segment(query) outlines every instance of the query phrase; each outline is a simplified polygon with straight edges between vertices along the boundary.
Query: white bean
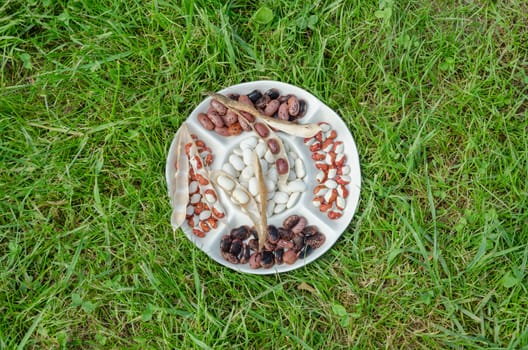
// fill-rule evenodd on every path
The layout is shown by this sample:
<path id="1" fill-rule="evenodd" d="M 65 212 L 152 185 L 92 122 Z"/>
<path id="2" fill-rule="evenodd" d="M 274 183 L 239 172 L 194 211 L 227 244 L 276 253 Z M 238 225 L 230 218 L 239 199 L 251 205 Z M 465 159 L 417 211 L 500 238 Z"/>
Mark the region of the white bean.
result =
<path id="1" fill-rule="evenodd" d="M 302 180 L 298 179 L 288 183 L 287 188 L 288 188 L 288 192 L 302 192 L 306 190 L 306 183 Z"/>
<path id="2" fill-rule="evenodd" d="M 229 158 L 229 161 L 234 168 L 238 171 L 241 171 L 245 166 L 245 165 L 242 159 L 238 156 L 236 154 L 232 154 Z"/>
<path id="3" fill-rule="evenodd" d="M 233 153 L 236 155 L 241 157 L 243 153 L 241 149 L 239 148 L 235 148 L 234 150 L 233 148 Z"/>
<path id="4" fill-rule="evenodd" d="M 248 181 L 254 176 L 254 169 L 250 166 L 246 166 L 242 171 L 240 177 L 245 180 Z"/>
<path id="5" fill-rule="evenodd" d="M 306 176 L 306 171 L 304 165 L 304 164 L 301 158 L 297 158 L 295 161 L 295 172 L 297 177 L 300 178 L 304 178 L 305 174 Z"/>
<path id="6" fill-rule="evenodd" d="M 237 188 L 233 191 L 232 196 L 233 199 L 236 203 L 241 204 L 245 204 L 249 201 L 249 197 L 247 195 L 242 189 L 238 188 Z"/>
<path id="7" fill-rule="evenodd" d="M 256 146 L 258 141 L 256 137 L 250 137 L 240 142 L 240 148 L 243 149 L 252 149 Z"/>
<path id="8" fill-rule="evenodd" d="M 280 213 L 284 211 L 286 207 L 285 204 L 279 204 L 275 205 L 273 212 L 276 214 Z"/>
<path id="9" fill-rule="evenodd" d="M 292 151 L 287 154 L 291 157 L 291 159 L 295 161 L 295 160 L 299 158 L 298 154 L 296 152 Z"/>
<path id="10" fill-rule="evenodd" d="M 276 192 L 273 198 L 274 202 L 278 204 L 286 204 L 288 201 L 289 197 L 288 193 L 287 193 L 279 191 L 277 192 Z"/>
<path id="11" fill-rule="evenodd" d="M 286 208 L 290 209 L 291 208 L 294 206 L 300 196 L 301 193 L 299 192 L 295 192 L 291 194 L 286 204 Z"/>
<path id="12" fill-rule="evenodd" d="M 263 141 L 261 142 L 256 145 L 255 150 L 260 159 L 261 158 L 266 154 L 267 148 Z"/>
<path id="13" fill-rule="evenodd" d="M 232 163 L 225 163 L 224 165 L 223 163 L 222 170 L 224 171 L 230 175 L 234 177 L 238 176 L 237 175 L 237 172 L 235 168 L 230 164 Z"/>
<path id="14" fill-rule="evenodd" d="M 267 204 L 266 212 L 268 217 L 272 216 L 272 215 L 274 211 L 275 203 L 273 201 L 269 201 Z"/>
<path id="15" fill-rule="evenodd" d="M 217 181 L 220 187 L 227 191 L 231 191 L 234 188 L 235 184 L 232 180 L 224 176 L 219 176 L 217 179 Z"/>
<path id="16" fill-rule="evenodd" d="M 243 150 L 243 162 L 247 165 L 251 165 L 253 162 L 253 150 L 248 148 L 244 149 Z"/>
<path id="17" fill-rule="evenodd" d="M 275 162 L 275 158 L 273 154 L 272 154 L 270 150 L 267 150 L 264 156 L 265 160 L 269 163 L 273 163 Z"/>
<path id="18" fill-rule="evenodd" d="M 253 178 L 249 179 L 248 186 L 248 190 L 251 194 L 251 195 L 255 196 L 259 193 L 258 186 L 258 182 L 256 178 L 257 177 L 251 177 Z"/>

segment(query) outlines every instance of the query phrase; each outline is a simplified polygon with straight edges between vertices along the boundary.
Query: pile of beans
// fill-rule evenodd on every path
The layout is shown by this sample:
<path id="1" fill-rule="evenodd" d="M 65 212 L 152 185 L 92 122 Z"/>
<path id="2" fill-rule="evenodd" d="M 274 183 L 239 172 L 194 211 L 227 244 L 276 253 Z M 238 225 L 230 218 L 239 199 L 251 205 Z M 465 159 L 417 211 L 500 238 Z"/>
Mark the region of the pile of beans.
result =
<path id="1" fill-rule="evenodd" d="M 285 95 L 281 95 L 277 89 L 271 89 L 263 93 L 258 90 L 254 90 L 247 95 L 241 94 L 229 94 L 228 97 L 239 102 L 254 107 L 264 115 L 287 121 L 295 121 L 301 118 L 305 115 L 307 107 L 306 102 L 291 94 Z M 230 110 L 217 100 L 212 99 L 207 112 L 198 114 L 198 120 L 202 126 L 207 130 L 213 130 L 220 135 L 225 136 L 234 136 L 238 135 L 243 131 L 251 131 L 253 126 L 249 125 L 255 121 L 255 117 L 249 113 L 245 112 L 240 112 L 250 124 L 238 117 L 235 112 Z"/>
<path id="2" fill-rule="evenodd" d="M 322 122 L 320 124 L 322 131 L 311 138 L 306 138 L 304 141 L 312 153 L 312 158 L 317 171 L 316 178 L 317 184 L 313 191 L 314 196 L 312 203 L 322 212 L 327 213 L 328 218 L 333 220 L 341 217 L 346 206 L 346 199 L 349 193 L 347 187 L 351 180 L 350 175 L 350 167 L 346 164 L 346 157 L 343 142 L 337 140 L 337 133 L 328 123 Z"/>
<path id="3" fill-rule="evenodd" d="M 229 262 L 235 264 L 244 264 L 249 263 L 249 266 L 254 269 L 263 268 L 270 268 L 277 264 L 293 264 L 299 259 L 305 258 L 315 249 L 319 248 L 325 243 L 326 239 L 325 235 L 319 231 L 317 227 L 312 225 L 308 225 L 305 217 L 296 215 L 291 215 L 284 220 L 283 226 L 278 228 L 272 225 L 268 226 L 267 238 L 262 251 L 258 252 L 258 243 L 257 233 L 254 228 L 245 225 L 232 229 L 229 235 L 224 235 L 220 241 L 220 251 L 223 258 Z"/>
<path id="4" fill-rule="evenodd" d="M 192 230 L 193 234 L 199 237 L 205 237 L 205 234 L 212 229 L 216 229 L 218 225 L 218 220 L 226 216 L 221 206 L 216 192 L 210 183 L 210 180 L 204 175 L 202 169 L 210 166 L 214 159 L 212 151 L 203 141 L 196 138 L 196 135 L 192 135 L 198 154 L 190 154 L 191 143 L 185 144 L 185 150 L 190 162 L 192 166 L 189 170 L 189 201 L 186 211 L 186 217 L 187 223 Z"/>
<path id="5" fill-rule="evenodd" d="M 265 180 L 268 194 L 267 199 L 267 216 L 270 217 L 275 214 L 282 213 L 284 210 L 292 208 L 297 202 L 302 192 L 306 190 L 306 172 L 303 160 L 298 157 L 297 153 L 291 150 L 287 143 L 283 142 L 284 147 L 292 167 L 288 175 L 288 182 L 283 184 L 278 179 L 279 175 L 273 154 L 266 146 L 266 142 L 253 136 L 241 141 L 238 147 L 234 148 L 226 163 L 222 166 L 222 170 L 239 180 L 239 183 L 253 196 L 260 202 L 260 198 L 258 195 L 258 184 L 253 165 L 253 152 L 256 152 L 260 160 L 262 172 Z"/>

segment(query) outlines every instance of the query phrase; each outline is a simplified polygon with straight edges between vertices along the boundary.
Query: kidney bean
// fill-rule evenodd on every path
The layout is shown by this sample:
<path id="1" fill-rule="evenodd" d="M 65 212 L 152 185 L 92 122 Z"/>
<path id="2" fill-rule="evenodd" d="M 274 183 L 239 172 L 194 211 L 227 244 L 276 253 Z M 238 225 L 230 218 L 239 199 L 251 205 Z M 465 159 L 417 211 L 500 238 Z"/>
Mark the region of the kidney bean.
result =
<path id="1" fill-rule="evenodd" d="M 198 115 L 198 119 L 201 125 L 207 130 L 212 130 L 216 127 L 215 126 L 213 123 L 205 113 L 199 113 Z"/>
<path id="2" fill-rule="evenodd" d="M 273 138 L 271 138 L 267 140 L 267 143 L 268 147 L 272 154 L 278 154 L 280 151 L 280 146 L 277 140 Z"/>
<path id="3" fill-rule="evenodd" d="M 276 166 L 278 174 L 281 175 L 285 174 L 289 171 L 287 162 L 284 158 L 280 158 L 276 160 Z"/>
<path id="4" fill-rule="evenodd" d="M 245 117 L 247 121 L 251 123 L 255 121 L 255 117 L 251 114 L 247 112 L 243 111 L 239 112 L 241 113 L 243 117 Z"/>
<path id="5" fill-rule="evenodd" d="M 254 124 L 254 128 L 257 133 L 262 137 L 265 138 L 268 136 L 269 136 L 269 129 L 263 124 L 259 122 L 258 122 Z"/>

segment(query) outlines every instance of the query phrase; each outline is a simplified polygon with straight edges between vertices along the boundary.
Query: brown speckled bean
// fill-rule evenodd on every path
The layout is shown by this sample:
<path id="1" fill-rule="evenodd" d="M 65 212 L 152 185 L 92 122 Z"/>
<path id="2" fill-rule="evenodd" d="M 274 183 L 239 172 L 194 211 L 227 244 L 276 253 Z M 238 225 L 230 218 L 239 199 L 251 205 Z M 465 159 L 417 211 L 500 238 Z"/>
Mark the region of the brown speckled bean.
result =
<path id="1" fill-rule="evenodd" d="M 298 221 L 291 229 L 292 233 L 297 234 L 301 233 L 302 231 L 305 227 L 307 223 L 307 221 L 305 217 L 303 216 L 301 216 Z"/>
<path id="2" fill-rule="evenodd" d="M 247 112 L 243 111 L 240 112 L 245 119 L 249 122 L 251 123 L 255 121 L 255 117 L 251 114 Z"/>
<path id="3" fill-rule="evenodd" d="M 205 113 L 199 113 L 198 115 L 198 119 L 201 125 L 207 130 L 212 130 L 216 127 L 215 126 L 213 123 Z"/>
<path id="4" fill-rule="evenodd" d="M 287 250 L 289 251 L 284 252 L 283 257 L 283 262 L 290 265 L 296 262 L 298 258 L 297 254 L 298 253 L 291 249 Z"/>
<path id="5" fill-rule="evenodd" d="M 252 129 L 250 125 L 249 123 L 248 125 L 248 121 L 247 123 L 243 118 L 239 118 L 239 121 L 238 121 L 240 125 L 244 131 L 251 131 Z"/>

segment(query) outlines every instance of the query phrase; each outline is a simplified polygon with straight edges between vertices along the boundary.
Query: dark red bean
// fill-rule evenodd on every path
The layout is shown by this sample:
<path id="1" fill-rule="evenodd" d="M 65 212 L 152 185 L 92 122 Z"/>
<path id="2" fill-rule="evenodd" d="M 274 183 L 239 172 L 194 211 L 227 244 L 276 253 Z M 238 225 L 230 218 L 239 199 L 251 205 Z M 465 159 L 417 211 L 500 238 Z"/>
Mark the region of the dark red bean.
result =
<path id="1" fill-rule="evenodd" d="M 272 116 L 279 108 L 280 104 L 278 100 L 271 100 L 265 107 L 263 113 L 264 114 L 267 116 Z"/>
<path id="2" fill-rule="evenodd" d="M 262 93 L 258 90 L 253 90 L 253 91 L 248 94 L 247 93 L 248 98 L 253 102 L 251 103 L 256 103 L 261 96 L 262 98 Z"/>
<path id="3" fill-rule="evenodd" d="M 213 123 L 205 113 L 199 113 L 198 115 L 198 119 L 201 125 L 207 130 L 212 130 L 216 127 L 215 126 Z"/>
<path id="4" fill-rule="evenodd" d="M 271 138 L 267 140 L 267 143 L 268 147 L 272 154 L 278 154 L 280 151 L 280 146 L 277 140 L 273 138 Z"/>
<path id="5" fill-rule="evenodd" d="M 288 168 L 288 164 L 286 160 L 282 158 L 280 158 L 276 160 L 276 165 L 277 171 L 279 175 L 283 175 L 287 173 L 288 173 L 289 169 Z"/>
<path id="6" fill-rule="evenodd" d="M 255 130 L 261 137 L 266 138 L 269 134 L 269 130 L 267 126 L 261 123 L 258 122 L 254 124 L 254 128 Z"/>
<path id="7" fill-rule="evenodd" d="M 278 119 L 285 120 L 283 121 L 288 121 L 290 116 L 288 110 L 289 108 L 287 103 L 282 103 L 278 109 Z"/>
<path id="8" fill-rule="evenodd" d="M 214 99 L 212 99 L 210 105 L 217 111 L 219 115 L 225 115 L 227 111 L 227 107 L 218 101 Z"/>

